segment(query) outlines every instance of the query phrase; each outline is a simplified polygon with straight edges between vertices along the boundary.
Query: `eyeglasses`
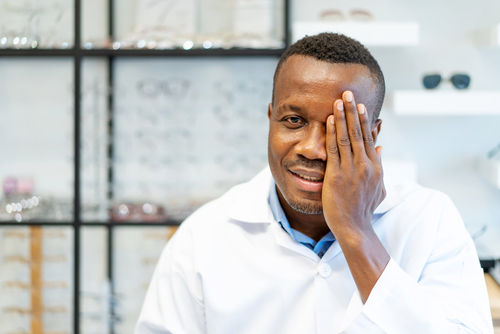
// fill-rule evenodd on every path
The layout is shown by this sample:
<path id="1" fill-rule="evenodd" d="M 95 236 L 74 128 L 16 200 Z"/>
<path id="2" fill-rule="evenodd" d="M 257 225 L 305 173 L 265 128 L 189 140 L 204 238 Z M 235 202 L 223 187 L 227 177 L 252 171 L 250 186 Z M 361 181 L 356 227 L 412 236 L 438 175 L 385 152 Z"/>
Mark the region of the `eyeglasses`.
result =
<path id="1" fill-rule="evenodd" d="M 12 48 L 16 49 L 27 48 L 60 48 L 65 49 L 71 46 L 69 41 L 64 41 L 60 33 L 65 31 L 64 26 L 65 23 L 63 19 L 69 17 L 65 13 L 69 5 L 68 0 L 56 1 L 47 6 L 39 5 L 19 4 L 14 5 L 4 2 L 0 9 L 0 16 L 11 18 L 3 25 L 0 31 L 0 48 Z"/>
<path id="2" fill-rule="evenodd" d="M 447 80 L 451 82 L 455 88 L 460 89 L 465 89 L 469 87 L 471 78 L 466 74 L 456 74 Z M 426 89 L 433 89 L 437 87 L 441 82 L 442 78 L 440 74 L 433 74 L 424 76 L 423 80 L 423 84 Z"/>
<path id="3" fill-rule="evenodd" d="M 136 86 L 139 93 L 144 96 L 150 98 L 156 98 L 163 93 L 169 97 L 176 99 L 181 99 L 185 97 L 189 91 L 190 86 L 190 82 L 188 80 L 180 78 L 172 78 L 167 81 L 160 81 L 152 78 L 150 79 L 145 79 L 138 82 Z"/>
<path id="4" fill-rule="evenodd" d="M 326 10 L 320 13 L 320 20 L 325 21 L 339 21 L 346 20 L 347 17 L 355 21 L 370 21 L 374 19 L 371 13 L 365 10 L 356 9 L 349 12 L 347 16 L 338 10 Z"/>
<path id="5" fill-rule="evenodd" d="M 137 204 L 130 203 L 124 204 L 114 204 L 110 210 L 111 220 L 120 222 L 137 221 L 158 222 L 163 221 L 167 219 L 167 215 L 166 211 L 164 207 L 160 205 L 150 204 L 151 203 Z"/>

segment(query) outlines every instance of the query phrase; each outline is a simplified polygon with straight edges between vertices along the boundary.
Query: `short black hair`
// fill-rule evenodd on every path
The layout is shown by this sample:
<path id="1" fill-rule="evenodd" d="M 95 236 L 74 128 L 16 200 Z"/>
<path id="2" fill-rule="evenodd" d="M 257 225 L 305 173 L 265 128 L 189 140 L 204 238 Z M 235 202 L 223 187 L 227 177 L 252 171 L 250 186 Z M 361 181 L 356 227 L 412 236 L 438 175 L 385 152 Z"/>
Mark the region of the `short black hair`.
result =
<path id="1" fill-rule="evenodd" d="M 332 33 L 322 33 L 312 36 L 306 36 L 290 46 L 283 54 L 279 61 L 274 75 L 273 88 L 273 94 L 272 98 L 274 104 L 274 87 L 280 71 L 286 61 L 293 55 L 299 55 L 313 57 L 319 60 L 331 63 L 352 64 L 361 64 L 367 66 L 371 74 L 373 82 L 377 86 L 375 107 L 372 117 L 373 121 L 378 119 L 385 95 L 385 82 L 383 74 L 378 63 L 371 54 L 362 44 L 355 40 L 342 34 Z"/>

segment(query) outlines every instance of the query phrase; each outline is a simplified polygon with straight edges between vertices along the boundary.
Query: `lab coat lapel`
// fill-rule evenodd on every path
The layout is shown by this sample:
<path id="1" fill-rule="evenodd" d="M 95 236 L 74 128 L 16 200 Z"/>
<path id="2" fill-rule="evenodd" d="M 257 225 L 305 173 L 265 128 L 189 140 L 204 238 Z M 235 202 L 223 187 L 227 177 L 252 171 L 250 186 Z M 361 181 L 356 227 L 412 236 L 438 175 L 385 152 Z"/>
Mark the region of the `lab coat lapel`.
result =
<path id="1" fill-rule="evenodd" d="M 322 258 L 322 262 L 327 262 L 334 258 L 337 255 L 342 251 L 338 242 L 336 240 L 329 248 Z"/>
<path id="2" fill-rule="evenodd" d="M 239 221 L 249 223 L 270 223 L 272 232 L 277 244 L 309 258 L 318 263 L 320 258 L 314 252 L 303 245 L 295 241 L 280 225 L 275 219 L 270 207 L 269 202 L 270 191 L 275 185 L 272 175 L 268 167 L 256 176 L 243 188 L 236 187 L 232 189 L 233 194 L 230 194 L 232 198 L 232 203 L 229 208 L 228 214 L 230 218 Z M 240 190 L 245 189 L 245 191 Z"/>
<path id="3" fill-rule="evenodd" d="M 281 246 L 288 249 L 307 257 L 317 263 L 320 259 L 317 254 L 313 252 L 313 251 L 302 244 L 296 241 L 282 228 L 278 222 L 275 221 L 271 223 L 272 231 L 274 235 L 276 243 Z"/>
<path id="4" fill-rule="evenodd" d="M 269 204 L 269 196 L 271 188 L 275 184 L 269 167 L 267 167 L 256 176 L 243 188 L 240 186 L 235 187 L 231 193 L 233 199 L 231 207 L 229 209 L 229 217 L 239 221 L 253 223 L 261 223 L 265 222 L 269 223 L 274 220 Z M 388 211 L 398 204 L 403 201 L 403 198 L 390 178 L 384 175 L 384 182 L 386 190 L 386 197 L 375 210 L 374 214 L 382 214 Z M 241 189 L 245 189 L 244 193 Z"/>
<path id="5" fill-rule="evenodd" d="M 332 244 L 321 260 L 313 251 L 295 241 L 291 237 L 275 220 L 269 204 L 269 197 L 271 189 L 275 184 L 268 166 L 243 187 L 236 186 L 230 195 L 232 199 L 229 211 L 229 217 L 238 221 L 250 223 L 271 223 L 274 236 L 277 244 L 309 258 L 317 262 L 328 262 L 342 251 L 337 241 Z M 382 215 L 404 200 L 390 179 L 385 176 L 384 181 L 386 189 L 386 197 L 376 209 L 374 215 Z"/>

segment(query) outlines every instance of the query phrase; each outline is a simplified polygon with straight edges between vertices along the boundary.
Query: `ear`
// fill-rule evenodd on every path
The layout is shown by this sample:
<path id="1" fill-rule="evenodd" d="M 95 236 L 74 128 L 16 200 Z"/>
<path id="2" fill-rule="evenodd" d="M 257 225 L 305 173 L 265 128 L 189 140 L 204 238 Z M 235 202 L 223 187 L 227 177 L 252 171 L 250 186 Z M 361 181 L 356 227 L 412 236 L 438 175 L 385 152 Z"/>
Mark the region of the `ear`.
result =
<path id="1" fill-rule="evenodd" d="M 272 111 L 272 103 L 269 103 L 268 108 L 268 117 L 269 121 L 271 119 Z"/>
<path id="2" fill-rule="evenodd" d="M 372 135 L 374 142 L 375 143 L 376 143 L 378 135 L 381 129 L 382 120 L 380 119 L 378 119 L 373 123 L 372 128 Z"/>

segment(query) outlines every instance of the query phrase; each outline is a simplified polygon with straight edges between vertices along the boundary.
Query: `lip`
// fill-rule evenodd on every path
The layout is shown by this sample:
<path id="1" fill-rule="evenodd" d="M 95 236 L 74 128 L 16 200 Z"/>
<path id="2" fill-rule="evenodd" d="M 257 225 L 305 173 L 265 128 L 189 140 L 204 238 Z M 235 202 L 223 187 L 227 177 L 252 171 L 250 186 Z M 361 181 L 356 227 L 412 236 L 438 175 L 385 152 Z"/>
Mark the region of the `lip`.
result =
<path id="1" fill-rule="evenodd" d="M 320 192 L 322 189 L 323 185 L 323 181 L 316 182 L 314 181 L 309 181 L 304 179 L 290 171 L 295 182 L 302 190 L 309 192 Z M 303 173 L 301 173 L 301 174 L 314 177 L 323 177 L 321 176 L 315 176 L 318 175 L 322 175 L 314 171 L 315 175 L 310 175 Z"/>
<path id="2" fill-rule="evenodd" d="M 288 170 L 294 174 L 301 174 L 310 177 L 319 178 L 323 179 L 324 177 L 324 173 L 319 172 L 315 171 L 310 171 L 305 169 L 299 168 L 291 168 Z"/>

